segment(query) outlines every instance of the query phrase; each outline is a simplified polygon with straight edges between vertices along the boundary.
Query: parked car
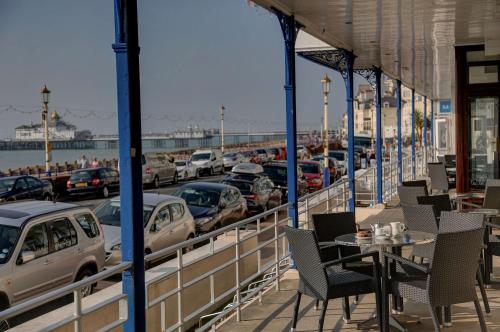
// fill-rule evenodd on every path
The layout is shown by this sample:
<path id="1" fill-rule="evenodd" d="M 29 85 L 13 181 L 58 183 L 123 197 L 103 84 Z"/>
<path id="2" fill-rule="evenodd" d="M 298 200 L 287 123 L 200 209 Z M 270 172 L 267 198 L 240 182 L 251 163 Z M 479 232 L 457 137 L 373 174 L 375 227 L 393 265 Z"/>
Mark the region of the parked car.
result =
<path id="1" fill-rule="evenodd" d="M 230 169 L 236 165 L 242 162 L 244 157 L 239 153 L 237 152 L 230 152 L 232 153 L 227 153 L 223 155 L 224 170 L 225 169 L 226 170 Z"/>
<path id="2" fill-rule="evenodd" d="M 282 197 L 282 193 L 280 189 L 276 188 L 271 180 L 267 176 L 259 174 L 244 173 L 242 174 L 235 173 L 227 176 L 222 182 L 222 183 L 233 186 L 239 189 L 241 193 L 246 200 L 248 210 L 250 214 L 257 214 L 274 208 L 281 205 Z"/>
<path id="3" fill-rule="evenodd" d="M 298 161 L 298 164 L 302 171 L 304 175 L 307 182 L 308 190 L 309 192 L 313 192 L 319 190 L 323 187 L 323 179 L 322 177 L 323 173 L 321 169 L 321 164 L 316 161 Z"/>
<path id="4" fill-rule="evenodd" d="M 176 165 L 174 162 L 174 158 L 164 153 L 149 152 L 142 155 L 142 165 L 143 185 L 151 185 L 156 188 L 159 188 L 161 183 L 168 182 L 177 183 L 178 179 L 178 174 Z"/>
<path id="5" fill-rule="evenodd" d="M 258 155 L 259 159 L 260 157 L 261 162 L 267 162 L 269 159 L 269 157 L 266 150 L 264 149 L 257 149 L 255 150 Z"/>
<path id="6" fill-rule="evenodd" d="M 281 147 L 279 148 L 280 152 L 280 160 L 286 160 L 287 158 L 287 152 L 286 147 Z"/>
<path id="7" fill-rule="evenodd" d="M 105 257 L 103 232 L 93 213 L 87 208 L 71 204 L 56 202 L 28 201 L 5 204 L 0 211 L 0 244 L 1 248 L 0 259 L 0 311 L 55 289 L 89 277 L 103 270 Z M 91 294 L 93 290 L 93 283 L 81 289 L 81 295 L 86 296 Z"/>
<path id="8" fill-rule="evenodd" d="M 175 162 L 177 169 L 178 179 L 180 180 L 197 179 L 199 176 L 199 172 L 198 167 L 189 160 L 177 160 Z"/>
<path id="9" fill-rule="evenodd" d="M 328 152 L 329 157 L 334 158 L 336 159 L 341 167 L 340 171 L 341 173 L 340 175 L 342 176 L 346 174 L 347 174 L 347 160 L 348 156 L 347 155 L 347 151 L 343 150 L 334 150 Z"/>
<path id="10" fill-rule="evenodd" d="M 217 172 L 224 173 L 224 166 L 222 157 L 222 153 L 218 150 L 196 150 L 192 155 L 190 159 L 191 162 L 198 167 L 200 173 L 208 174 L 213 175 Z"/>
<path id="11" fill-rule="evenodd" d="M 341 178 L 341 167 L 338 161 L 334 158 L 328 157 L 328 159 L 329 167 L 328 165 L 329 171 L 330 183 L 332 183 L 336 181 Z M 317 155 L 312 158 L 312 160 L 317 161 L 320 163 L 322 168 L 324 168 L 324 156 L 322 155 Z"/>
<path id="12" fill-rule="evenodd" d="M 242 152 L 242 154 L 245 158 L 246 160 L 243 162 L 248 162 L 256 164 L 260 164 L 262 161 L 257 152 L 255 151 L 249 150 L 251 151 L 246 151 Z"/>
<path id="13" fill-rule="evenodd" d="M 226 184 L 206 182 L 193 182 L 184 185 L 173 194 L 185 200 L 188 207 L 195 220 L 197 233 L 202 233 L 214 230 L 218 228 L 223 227 L 245 218 L 248 211 L 246 201 L 237 188 Z"/>
<path id="14" fill-rule="evenodd" d="M 52 200 L 53 194 L 53 188 L 50 182 L 38 179 L 31 176 L 23 175 L 21 176 L 13 176 L 0 178 L 0 202 L 11 201 L 26 199 L 35 199 Z"/>
<path id="15" fill-rule="evenodd" d="M 233 173 L 246 174 L 251 174 L 253 175 L 262 174 L 264 171 L 262 166 L 258 164 L 248 163 L 240 163 L 232 168 L 231 172 Z"/>
<path id="16" fill-rule="evenodd" d="M 281 157 L 281 153 L 280 149 L 276 148 L 269 148 L 265 150 L 269 153 L 268 154 L 272 160 L 282 160 Z"/>
<path id="17" fill-rule="evenodd" d="M 74 171 L 67 182 L 67 192 L 70 196 L 85 195 L 97 195 L 105 198 L 109 197 L 110 193 L 119 191 L 119 175 L 117 171 L 113 169 L 104 167 L 96 168 L 83 169 Z"/>
<path id="18" fill-rule="evenodd" d="M 286 162 L 274 161 L 276 162 L 268 162 L 263 165 L 264 172 L 274 184 L 277 187 L 282 191 L 282 203 L 286 203 L 288 199 L 288 189 L 287 178 L 288 170 Z M 298 195 L 301 196 L 308 193 L 308 188 L 307 183 L 300 167 L 297 167 L 297 187 Z"/>
<path id="19" fill-rule="evenodd" d="M 297 145 L 297 158 L 299 159 L 303 159 L 307 156 L 308 152 L 305 146 L 303 145 Z"/>
<path id="20" fill-rule="evenodd" d="M 186 205 L 185 201 L 177 197 L 153 193 L 143 193 L 143 199 L 144 245 L 146 255 L 152 253 L 176 244 L 193 238 L 195 234 L 195 225 L 193 217 Z M 106 263 L 107 266 L 115 265 L 121 263 L 121 240 L 120 197 L 116 197 L 106 201 L 96 208 L 95 213 L 101 222 L 104 233 L 105 241 Z"/>

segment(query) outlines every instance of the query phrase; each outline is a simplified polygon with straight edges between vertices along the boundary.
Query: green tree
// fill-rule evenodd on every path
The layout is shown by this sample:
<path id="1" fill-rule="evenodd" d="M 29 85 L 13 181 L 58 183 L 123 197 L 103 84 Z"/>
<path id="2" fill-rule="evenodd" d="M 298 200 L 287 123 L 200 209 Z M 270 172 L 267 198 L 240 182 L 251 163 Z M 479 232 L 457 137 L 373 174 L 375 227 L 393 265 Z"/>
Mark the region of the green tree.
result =
<path id="1" fill-rule="evenodd" d="M 424 121 L 423 113 L 421 110 L 417 109 L 415 111 L 415 119 L 416 133 L 419 144 L 422 146 L 423 135 Z M 430 128 L 430 121 L 427 117 L 425 123 L 428 129 Z"/>

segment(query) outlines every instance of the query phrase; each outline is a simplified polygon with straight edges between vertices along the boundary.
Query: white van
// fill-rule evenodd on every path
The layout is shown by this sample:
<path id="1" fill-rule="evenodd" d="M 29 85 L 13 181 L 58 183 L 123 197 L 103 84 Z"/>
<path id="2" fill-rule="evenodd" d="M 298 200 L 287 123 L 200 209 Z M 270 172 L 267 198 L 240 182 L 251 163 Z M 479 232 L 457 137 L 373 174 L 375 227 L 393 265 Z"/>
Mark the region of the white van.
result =
<path id="1" fill-rule="evenodd" d="M 192 155 L 190 159 L 191 162 L 198 167 L 200 174 L 206 174 L 213 175 L 217 173 L 224 174 L 224 166 L 223 161 L 222 154 L 220 150 L 196 150 Z"/>

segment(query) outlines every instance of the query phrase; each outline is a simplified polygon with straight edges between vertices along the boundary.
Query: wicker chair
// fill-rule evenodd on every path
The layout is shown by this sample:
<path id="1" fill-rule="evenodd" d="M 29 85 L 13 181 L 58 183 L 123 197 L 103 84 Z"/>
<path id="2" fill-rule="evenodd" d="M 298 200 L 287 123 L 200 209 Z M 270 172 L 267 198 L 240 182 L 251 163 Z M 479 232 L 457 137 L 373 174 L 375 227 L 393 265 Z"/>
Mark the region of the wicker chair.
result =
<path id="1" fill-rule="evenodd" d="M 381 327 L 382 307 L 380 303 L 381 296 L 380 287 L 380 277 L 378 253 L 376 252 L 355 255 L 328 262 L 322 261 L 318 242 L 314 231 L 297 229 L 286 226 L 285 232 L 289 242 L 292 258 L 296 265 L 300 277 L 292 323 L 292 331 L 296 329 L 300 302 L 302 294 L 307 295 L 323 302 L 322 310 L 320 316 L 318 326 L 318 331 L 323 331 L 323 325 L 329 299 L 342 298 L 359 294 L 365 294 L 376 293 L 376 298 L 377 316 Z M 345 270 L 340 267 L 340 264 L 358 260 L 365 257 L 371 257 L 373 260 L 373 276 L 369 276 L 350 271 Z"/>
<path id="2" fill-rule="evenodd" d="M 428 163 L 428 171 L 431 182 L 431 194 L 433 190 L 437 190 L 441 192 L 447 193 L 449 191 L 450 187 L 449 183 L 445 165 L 444 163 Z"/>
<path id="3" fill-rule="evenodd" d="M 434 234 L 438 234 L 438 223 L 435 210 L 433 205 L 403 205 L 402 208 L 405 224 L 409 230 L 416 231 L 420 231 Z M 420 257 L 420 263 L 423 263 L 424 258 L 430 259 L 433 254 L 433 244 L 421 244 L 413 246 L 411 254 L 412 261 L 416 257 Z"/>
<path id="4" fill-rule="evenodd" d="M 435 210 L 436 215 L 439 219 L 441 212 L 446 211 L 452 211 L 453 209 L 452 202 L 451 202 L 449 194 L 441 194 L 443 195 L 421 196 L 417 197 L 417 201 L 419 205 L 433 205 Z"/>
<path id="5" fill-rule="evenodd" d="M 403 181 L 401 184 L 402 186 L 407 187 L 424 187 L 425 189 L 425 195 L 428 195 L 427 185 L 427 181 L 425 180 L 416 180 L 412 181 Z"/>
<path id="6" fill-rule="evenodd" d="M 388 253 L 384 253 L 385 266 L 384 271 L 384 289 L 390 290 L 395 294 L 416 302 L 427 304 L 433 321 L 435 331 L 440 331 L 440 327 L 438 315 L 441 307 L 448 307 L 454 304 L 473 301 L 476 309 L 482 332 L 487 331 L 480 304 L 476 293 L 475 284 L 484 231 L 484 227 L 467 231 L 447 233 L 438 233 L 435 240 L 433 256 L 429 266 L 417 264 L 400 256 Z M 425 279 L 402 277 L 396 274 L 389 279 L 387 267 L 393 262 L 417 270 L 426 275 Z M 386 316 L 384 329 L 388 331 L 388 317 Z M 388 310 L 384 310 L 384 315 L 388 314 Z M 383 294 L 386 299 L 387 294 Z"/>
<path id="7" fill-rule="evenodd" d="M 420 187 L 402 186 L 398 186 L 397 191 L 398 189 L 398 194 L 401 206 L 402 205 L 416 205 L 418 204 L 417 197 L 422 196 L 426 196 L 427 194 L 427 188 L 425 187 Z"/>

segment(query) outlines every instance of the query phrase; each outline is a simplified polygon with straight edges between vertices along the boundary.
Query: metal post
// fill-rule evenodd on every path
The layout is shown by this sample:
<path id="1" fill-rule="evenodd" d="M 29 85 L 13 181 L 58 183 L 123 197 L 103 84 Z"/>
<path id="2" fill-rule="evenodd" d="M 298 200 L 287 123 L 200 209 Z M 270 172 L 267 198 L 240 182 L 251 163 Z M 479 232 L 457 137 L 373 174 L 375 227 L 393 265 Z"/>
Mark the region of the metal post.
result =
<path id="1" fill-rule="evenodd" d="M 220 126 L 221 144 L 221 151 L 223 155 L 224 153 L 224 113 L 225 109 L 224 105 L 221 105 L 220 110 Z"/>
<path id="2" fill-rule="evenodd" d="M 344 50 L 344 55 L 346 59 L 346 70 L 342 73 L 346 87 L 347 112 L 348 118 L 348 177 L 350 193 L 349 204 L 349 211 L 354 212 L 355 210 L 355 171 L 354 148 L 354 120 L 353 97 L 353 75 L 354 55 L 350 52 Z"/>
<path id="3" fill-rule="evenodd" d="M 380 68 L 375 68 L 376 82 L 376 153 L 377 181 L 377 203 L 383 203 L 383 197 L 382 186 L 383 182 L 382 175 L 382 146 L 383 142 L 382 133 L 382 122 L 381 99 L 382 98 L 381 91 L 381 78 L 382 72 Z"/>
<path id="4" fill-rule="evenodd" d="M 403 183 L 403 154 L 402 147 L 403 149 L 402 138 L 402 111 L 401 88 L 401 81 L 397 79 L 396 83 L 397 115 L 397 140 L 398 148 L 397 146 L 398 152 L 398 174 L 399 184 Z"/>
<path id="5" fill-rule="evenodd" d="M 411 141 L 411 161 L 412 179 L 415 180 L 416 178 L 416 134 L 415 130 L 416 125 L 415 106 L 415 91 L 412 87 L 411 92 L 411 110 L 412 114 L 411 122 L 412 120 L 411 126 L 412 124 Z"/>
<path id="6" fill-rule="evenodd" d="M 51 151 L 50 153 L 49 132 L 48 124 L 49 118 L 48 107 L 50 91 L 45 84 L 41 91 L 42 99 L 44 106 L 43 108 L 42 119 L 44 127 L 44 137 L 45 159 L 45 166 L 46 174 L 50 176 L 50 163 L 51 159 L 50 157 Z"/>
<path id="7" fill-rule="evenodd" d="M 142 171 L 141 120 L 138 27 L 137 16 L 137 0 L 114 0 L 115 40 L 113 47 L 116 55 L 119 143 L 120 168 L 121 240 L 122 260 L 132 262 L 132 268 L 123 272 L 122 277 L 123 292 L 127 294 L 128 318 L 124 326 L 124 332 L 146 331 L 145 316 L 144 241 L 143 212 Z"/>
<path id="8" fill-rule="evenodd" d="M 324 139 L 323 143 L 324 149 L 324 153 L 323 186 L 324 188 L 328 187 L 330 183 L 329 164 L 329 143 L 328 120 L 328 98 L 330 83 L 331 82 L 326 73 L 324 77 L 321 81 L 323 85 L 324 109 L 323 119 L 324 129 L 323 127 L 324 135 L 323 133 Z"/>
<path id="9" fill-rule="evenodd" d="M 430 122 L 431 140 L 431 149 L 432 161 L 436 160 L 435 159 L 435 151 L 434 132 L 434 100 L 431 100 L 431 118 Z"/>
<path id="10" fill-rule="evenodd" d="M 296 130 L 296 87 L 295 64 L 295 42 L 300 25 L 295 20 L 293 15 L 287 15 L 275 9 L 275 13 L 278 18 L 283 34 L 285 46 L 285 86 L 284 86 L 286 97 L 286 134 L 287 164 L 288 169 L 287 174 L 288 198 L 289 205 L 288 212 L 291 223 L 293 227 L 298 228 L 298 213 L 297 206 L 298 202 L 297 183 L 297 154 L 296 149 L 297 143 Z"/>
<path id="11" fill-rule="evenodd" d="M 426 165 L 427 163 L 427 118 L 427 98 L 428 97 L 424 96 L 424 106 L 423 125 L 424 123 L 423 132 L 423 146 L 424 156 L 424 160 L 423 164 Z"/>

